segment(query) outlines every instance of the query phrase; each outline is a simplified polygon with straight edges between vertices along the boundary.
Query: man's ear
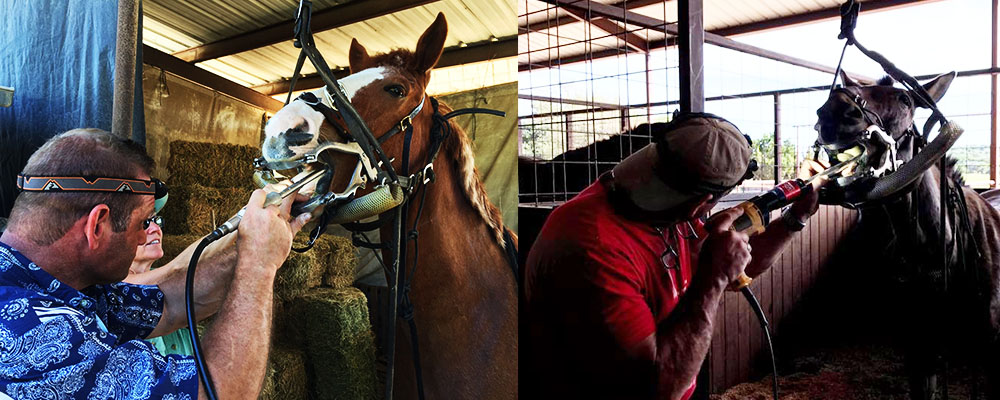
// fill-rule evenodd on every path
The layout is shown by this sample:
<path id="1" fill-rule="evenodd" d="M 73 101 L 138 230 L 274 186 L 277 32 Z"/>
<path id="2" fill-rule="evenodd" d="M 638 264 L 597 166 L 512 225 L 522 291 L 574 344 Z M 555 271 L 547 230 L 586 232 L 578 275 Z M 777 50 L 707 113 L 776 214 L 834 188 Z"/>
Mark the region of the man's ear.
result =
<path id="1" fill-rule="evenodd" d="M 111 233 L 111 220 L 110 211 L 107 205 L 103 204 L 98 204 L 87 214 L 84 226 L 84 235 L 87 240 L 87 245 L 90 250 L 94 250 L 103 245 L 107 238 Z"/>

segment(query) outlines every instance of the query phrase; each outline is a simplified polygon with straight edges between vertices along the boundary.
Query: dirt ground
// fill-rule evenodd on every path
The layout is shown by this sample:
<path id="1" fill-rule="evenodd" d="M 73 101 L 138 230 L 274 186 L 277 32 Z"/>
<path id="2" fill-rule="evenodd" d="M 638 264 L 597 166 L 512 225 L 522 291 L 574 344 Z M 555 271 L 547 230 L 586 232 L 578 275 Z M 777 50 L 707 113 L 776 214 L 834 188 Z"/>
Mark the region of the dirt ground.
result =
<path id="1" fill-rule="evenodd" d="M 800 351 L 811 351 L 811 355 L 803 355 L 787 360 L 784 367 L 779 367 L 779 394 L 781 399 L 790 400 L 840 400 L 844 399 L 875 400 L 909 400 L 907 382 L 903 362 L 902 352 L 888 345 L 846 344 L 838 347 L 822 349 L 800 349 Z M 769 374 L 759 381 L 740 384 L 731 388 L 722 394 L 709 396 L 711 400 L 767 400 L 772 398 L 772 382 Z M 952 362 L 948 369 L 948 397 L 954 399 L 969 399 L 972 393 L 971 373 L 966 365 Z"/>

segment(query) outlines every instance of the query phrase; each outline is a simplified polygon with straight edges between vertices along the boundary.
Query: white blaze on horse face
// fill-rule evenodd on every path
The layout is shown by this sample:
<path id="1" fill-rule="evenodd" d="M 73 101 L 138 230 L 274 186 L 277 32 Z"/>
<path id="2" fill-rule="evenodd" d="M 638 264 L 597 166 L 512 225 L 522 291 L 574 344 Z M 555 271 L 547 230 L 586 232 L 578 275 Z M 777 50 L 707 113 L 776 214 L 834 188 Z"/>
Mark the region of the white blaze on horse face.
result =
<path id="1" fill-rule="evenodd" d="M 363 88 L 376 81 L 384 78 L 385 67 L 376 67 L 363 70 L 343 78 L 338 81 L 344 89 L 347 99 L 353 102 L 355 94 Z"/>
<path id="2" fill-rule="evenodd" d="M 262 147 L 263 155 L 268 161 L 272 161 L 289 158 L 288 150 L 293 152 L 295 156 L 305 153 L 317 146 L 320 126 L 324 121 L 324 116 L 301 100 L 296 100 L 280 110 L 270 119 L 265 127 L 265 140 Z M 308 143 L 290 146 L 285 139 L 284 133 L 296 127 L 306 128 L 304 130 L 313 136 Z"/>

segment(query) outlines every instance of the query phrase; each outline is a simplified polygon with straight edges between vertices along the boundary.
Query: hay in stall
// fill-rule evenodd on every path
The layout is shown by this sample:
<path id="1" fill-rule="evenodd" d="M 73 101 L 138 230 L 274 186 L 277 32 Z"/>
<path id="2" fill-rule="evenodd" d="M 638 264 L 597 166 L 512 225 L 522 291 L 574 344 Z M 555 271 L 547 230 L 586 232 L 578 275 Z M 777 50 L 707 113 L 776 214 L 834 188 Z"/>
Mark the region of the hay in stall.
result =
<path id="1" fill-rule="evenodd" d="M 313 373 L 314 397 L 318 399 L 371 399 L 376 396 L 375 353 L 374 336 L 370 329 L 366 299 L 363 293 L 350 287 L 341 289 L 319 288 L 310 291 L 296 300 L 296 312 L 305 315 L 305 348 Z"/>
<path id="2" fill-rule="evenodd" d="M 809 349 L 808 353 L 788 360 L 787 367 L 779 369 L 779 393 L 782 400 L 835 400 L 846 399 L 869 400 L 909 400 L 907 377 L 902 349 L 888 344 L 865 344 L 847 343 L 831 347 Z M 770 374 L 758 381 L 739 384 L 727 390 L 723 394 L 711 395 L 709 400 L 765 400 L 773 398 Z M 970 398 L 970 388 L 976 377 L 969 365 L 961 360 L 952 359 L 949 365 L 949 395 L 953 398 Z M 942 389 L 939 381 L 939 396 Z"/>
<path id="3" fill-rule="evenodd" d="M 306 369 L 306 357 L 303 351 L 296 349 L 291 349 L 275 346 L 270 349 L 267 369 L 262 390 L 259 399 L 263 400 L 304 399 L 308 398 L 308 377 Z"/>
<path id="4" fill-rule="evenodd" d="M 285 301 L 290 300 L 303 294 L 310 289 L 320 286 L 322 282 L 322 277 L 323 267 L 318 259 L 317 254 L 311 251 L 304 253 L 297 253 L 293 251 L 283 265 L 277 272 L 274 285 L 274 293 L 276 301 Z"/>
<path id="5" fill-rule="evenodd" d="M 198 185 L 219 188 L 238 188 L 255 189 L 251 179 L 254 172 L 252 161 L 261 155 L 260 149 L 250 146 L 180 141 L 172 141 L 170 145 L 170 154 L 167 165 L 170 176 L 168 184 L 171 188 L 190 185 Z"/>
<path id="6" fill-rule="evenodd" d="M 166 205 L 160 213 L 164 220 L 164 232 L 168 234 L 194 234 L 205 235 L 237 213 L 249 200 L 252 190 L 245 188 L 216 188 L 193 184 L 184 186 L 170 188 L 170 197 Z"/>
<path id="7" fill-rule="evenodd" d="M 317 241 L 313 251 L 315 251 L 320 261 L 325 267 L 322 274 L 322 285 L 335 288 L 343 288 L 353 285 L 355 269 L 358 262 L 356 250 L 349 238 L 326 234 Z"/>

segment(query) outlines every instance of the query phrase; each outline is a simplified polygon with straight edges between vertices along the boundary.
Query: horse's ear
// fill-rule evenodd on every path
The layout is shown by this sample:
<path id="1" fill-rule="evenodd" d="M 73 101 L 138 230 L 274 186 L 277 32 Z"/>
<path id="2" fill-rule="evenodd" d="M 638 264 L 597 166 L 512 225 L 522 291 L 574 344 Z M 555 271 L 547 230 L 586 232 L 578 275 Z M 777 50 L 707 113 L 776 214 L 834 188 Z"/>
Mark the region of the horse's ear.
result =
<path id="1" fill-rule="evenodd" d="M 436 64 L 443 50 L 444 44 L 447 34 L 447 22 L 443 13 L 439 13 L 435 20 L 427 30 L 423 33 L 418 42 L 415 53 L 416 58 L 415 70 L 423 72 L 430 71 Z"/>
<path id="2" fill-rule="evenodd" d="M 936 77 L 929 82 L 925 83 L 923 87 L 925 90 L 932 98 L 936 102 L 940 100 L 948 89 L 953 80 L 958 74 L 954 71 L 948 73 L 942 74 Z"/>
<path id="3" fill-rule="evenodd" d="M 844 87 L 858 87 L 863 86 L 851 78 L 845 71 L 841 70 L 840 73 L 842 81 L 844 85 Z"/>
<path id="4" fill-rule="evenodd" d="M 364 69 L 369 63 L 369 56 L 366 49 L 354 38 L 352 41 L 349 53 L 349 58 L 350 72 L 355 73 Z"/>

